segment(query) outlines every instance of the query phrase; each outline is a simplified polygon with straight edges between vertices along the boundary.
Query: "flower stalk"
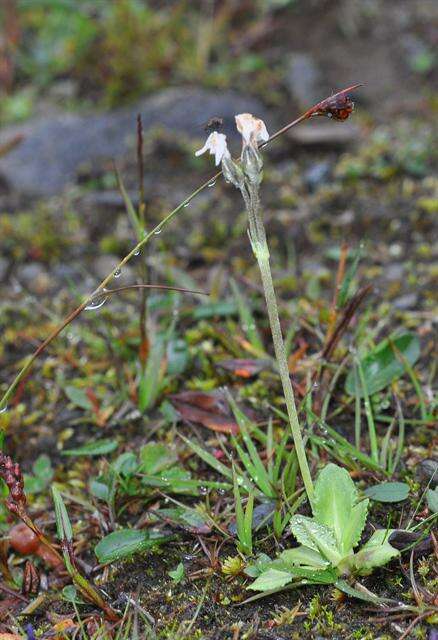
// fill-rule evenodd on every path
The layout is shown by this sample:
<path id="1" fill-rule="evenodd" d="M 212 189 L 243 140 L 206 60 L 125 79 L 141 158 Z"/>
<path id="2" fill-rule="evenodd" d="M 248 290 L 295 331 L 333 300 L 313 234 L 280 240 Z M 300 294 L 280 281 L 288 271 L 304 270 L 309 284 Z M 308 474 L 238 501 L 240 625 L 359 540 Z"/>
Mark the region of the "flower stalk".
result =
<path id="1" fill-rule="evenodd" d="M 231 181 L 241 192 L 248 215 L 248 233 L 252 249 L 258 265 L 260 272 L 278 370 L 280 377 L 291 431 L 295 446 L 299 466 L 305 489 L 309 502 L 313 505 L 314 488 L 307 459 L 290 376 L 285 346 L 280 323 L 277 302 L 270 264 L 270 255 L 262 213 L 259 193 L 260 185 L 263 175 L 263 161 L 259 150 L 257 136 L 250 138 L 243 138 L 242 163 L 240 179 L 232 180 L 233 172 L 229 161 L 223 161 L 224 174 L 229 176 Z"/>

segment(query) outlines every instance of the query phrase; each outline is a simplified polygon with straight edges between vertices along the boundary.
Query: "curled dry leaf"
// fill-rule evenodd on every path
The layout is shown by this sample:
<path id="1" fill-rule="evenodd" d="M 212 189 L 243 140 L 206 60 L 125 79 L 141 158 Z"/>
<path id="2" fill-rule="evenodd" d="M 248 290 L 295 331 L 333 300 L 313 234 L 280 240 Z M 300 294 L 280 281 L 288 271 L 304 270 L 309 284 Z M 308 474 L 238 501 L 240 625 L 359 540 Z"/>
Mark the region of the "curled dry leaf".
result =
<path id="1" fill-rule="evenodd" d="M 239 377 L 246 378 L 250 378 L 256 375 L 263 370 L 270 368 L 270 363 L 268 360 L 256 359 L 226 359 L 228 360 L 223 360 L 217 363 L 218 366 L 230 372 Z"/>
<path id="2" fill-rule="evenodd" d="M 227 433 L 235 435 L 237 434 L 239 430 L 237 422 L 232 418 L 209 411 L 203 410 L 191 405 L 174 401 L 174 406 L 182 418 L 184 420 L 198 423 L 205 427 L 217 432 Z"/>

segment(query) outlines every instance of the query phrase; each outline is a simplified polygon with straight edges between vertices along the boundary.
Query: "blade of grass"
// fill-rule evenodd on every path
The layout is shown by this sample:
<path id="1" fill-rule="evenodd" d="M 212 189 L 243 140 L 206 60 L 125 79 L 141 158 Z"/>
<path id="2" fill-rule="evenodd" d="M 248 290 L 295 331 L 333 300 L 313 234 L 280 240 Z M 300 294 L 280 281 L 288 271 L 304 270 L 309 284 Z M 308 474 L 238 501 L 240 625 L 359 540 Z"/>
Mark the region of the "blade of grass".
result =
<path id="1" fill-rule="evenodd" d="M 377 464 L 379 461 L 378 445 L 375 425 L 372 408 L 368 392 L 367 385 L 363 369 L 360 360 L 357 358 L 356 363 L 358 369 L 359 377 L 362 388 L 365 412 L 367 420 L 369 437 L 371 452 L 371 457 Z"/>

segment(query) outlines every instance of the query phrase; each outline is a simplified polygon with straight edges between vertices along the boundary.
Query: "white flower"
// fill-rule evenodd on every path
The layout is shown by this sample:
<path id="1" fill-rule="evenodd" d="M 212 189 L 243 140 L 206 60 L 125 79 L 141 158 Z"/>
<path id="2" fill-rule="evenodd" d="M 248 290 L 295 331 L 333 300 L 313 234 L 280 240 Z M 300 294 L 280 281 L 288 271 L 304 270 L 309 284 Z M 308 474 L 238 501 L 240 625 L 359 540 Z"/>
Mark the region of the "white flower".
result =
<path id="1" fill-rule="evenodd" d="M 223 158 L 230 155 L 228 149 L 226 139 L 226 135 L 213 131 L 208 137 L 203 147 L 195 153 L 196 156 L 200 156 L 209 150 L 210 154 L 215 156 L 215 165 L 218 166 L 221 162 Z"/>
<path id="2" fill-rule="evenodd" d="M 260 119 L 255 117 L 251 114 L 247 113 L 243 113 L 235 116 L 236 125 L 239 132 L 242 136 L 244 146 L 251 145 L 256 146 L 261 142 L 265 142 L 270 138 L 264 122 Z"/>

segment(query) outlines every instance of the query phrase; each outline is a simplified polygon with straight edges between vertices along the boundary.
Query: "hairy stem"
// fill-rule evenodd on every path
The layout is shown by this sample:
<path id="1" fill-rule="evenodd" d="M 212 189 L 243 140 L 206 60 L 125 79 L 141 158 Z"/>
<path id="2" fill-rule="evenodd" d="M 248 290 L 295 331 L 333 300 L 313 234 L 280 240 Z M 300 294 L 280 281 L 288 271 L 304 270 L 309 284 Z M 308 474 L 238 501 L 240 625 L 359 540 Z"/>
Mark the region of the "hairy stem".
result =
<path id="1" fill-rule="evenodd" d="M 258 263 L 267 307 L 275 354 L 284 395 L 289 421 L 301 474 L 305 488 L 310 504 L 313 504 L 314 489 L 308 464 L 297 412 L 294 394 L 290 377 L 285 347 L 280 324 L 277 301 L 270 267 L 269 252 L 263 220 L 261 213 L 258 192 L 258 187 L 252 187 L 250 195 L 250 207 L 248 211 L 251 228 L 256 230 L 249 232 L 253 251 Z"/>

